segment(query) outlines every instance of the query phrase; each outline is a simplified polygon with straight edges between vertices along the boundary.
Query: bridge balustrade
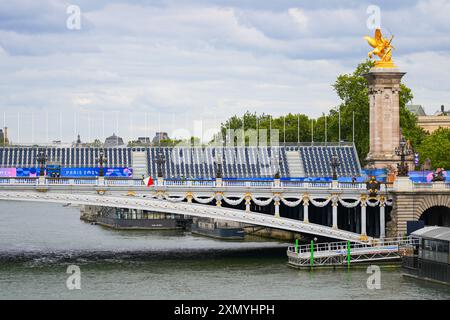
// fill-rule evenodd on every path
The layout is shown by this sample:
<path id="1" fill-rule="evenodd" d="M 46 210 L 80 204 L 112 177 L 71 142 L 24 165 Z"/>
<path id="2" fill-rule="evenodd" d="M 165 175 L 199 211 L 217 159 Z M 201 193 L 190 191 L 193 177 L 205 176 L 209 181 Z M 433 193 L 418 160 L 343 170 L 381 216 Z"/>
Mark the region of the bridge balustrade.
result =
<path id="1" fill-rule="evenodd" d="M 432 189 L 433 187 L 433 183 L 431 182 L 414 182 L 413 184 L 413 188 L 416 189 Z"/>
<path id="2" fill-rule="evenodd" d="M 193 180 L 191 185 L 196 186 L 201 186 L 214 187 L 215 185 L 215 181 L 209 180 Z"/>
<path id="3" fill-rule="evenodd" d="M 186 180 L 165 180 L 164 183 L 164 185 L 171 186 L 187 186 L 188 184 Z"/>
<path id="4" fill-rule="evenodd" d="M 246 186 L 246 181 L 240 181 L 242 180 L 237 181 L 231 180 L 224 180 L 223 182 L 222 180 L 222 185 L 225 186 Z"/>
<path id="5" fill-rule="evenodd" d="M 250 181 L 250 186 L 261 187 L 271 187 L 273 186 L 273 182 L 271 181 Z"/>
<path id="6" fill-rule="evenodd" d="M 5 178 L 0 178 L 0 184 L 10 185 L 10 184 L 14 185 L 15 184 L 20 184 L 35 185 L 37 182 L 37 178 L 33 177 L 17 177 L 13 178 L 9 177 L 3 177 Z"/>
<path id="7" fill-rule="evenodd" d="M 332 182 L 307 182 L 306 187 L 309 188 L 332 188 Z"/>
<path id="8" fill-rule="evenodd" d="M 107 185 L 129 186 L 138 185 L 142 185 L 142 181 L 141 180 L 129 179 L 107 179 L 105 180 Z M 136 184 L 135 182 L 137 181 L 141 182 L 140 184 Z"/>
<path id="9" fill-rule="evenodd" d="M 82 185 L 96 185 L 98 182 L 98 180 L 96 179 L 73 179 L 73 184 Z"/>
<path id="10" fill-rule="evenodd" d="M 110 186 L 144 186 L 142 179 L 128 179 L 104 178 L 101 180 L 96 177 L 88 178 L 67 178 L 63 177 L 57 178 L 49 177 L 45 177 L 44 184 L 53 185 L 95 185 L 104 184 Z M 280 187 L 293 188 L 316 189 L 327 189 L 364 190 L 366 187 L 364 183 L 339 182 L 337 185 L 333 186 L 333 183 L 329 181 L 280 181 Z M 227 187 L 256 187 L 267 188 L 276 187 L 275 180 L 222 180 L 222 186 Z M 155 186 L 185 186 L 208 187 L 216 187 L 216 180 L 164 180 L 160 185 L 155 178 L 154 183 Z M 0 184 L 6 185 L 11 184 L 27 184 L 32 185 L 43 182 L 37 177 L 18 177 L 14 178 L 8 177 L 1 177 Z M 421 183 L 419 184 L 414 184 L 414 188 L 432 188 L 433 183 Z M 385 192 L 393 187 L 386 185 Z M 450 188 L 450 183 L 446 183 L 446 188 Z"/>
<path id="11" fill-rule="evenodd" d="M 361 183 L 345 182 L 339 182 L 338 184 L 338 188 L 343 189 L 366 189 L 366 187 L 365 183 Z"/>
<path id="12" fill-rule="evenodd" d="M 74 182 L 70 181 L 74 179 L 66 178 L 49 178 L 46 180 L 47 184 L 52 185 L 67 185 L 74 184 L 72 183 Z"/>
<path id="13" fill-rule="evenodd" d="M 281 181 L 281 186 L 285 187 L 301 187 L 301 188 L 305 187 L 305 182 L 301 181 Z"/>

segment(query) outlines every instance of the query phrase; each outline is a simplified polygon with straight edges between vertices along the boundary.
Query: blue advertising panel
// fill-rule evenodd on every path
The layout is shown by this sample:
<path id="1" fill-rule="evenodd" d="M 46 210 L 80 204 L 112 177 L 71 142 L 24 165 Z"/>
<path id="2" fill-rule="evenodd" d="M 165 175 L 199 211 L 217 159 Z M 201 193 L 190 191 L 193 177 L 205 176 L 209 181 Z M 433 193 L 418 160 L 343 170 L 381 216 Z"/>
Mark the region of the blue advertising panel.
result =
<path id="1" fill-rule="evenodd" d="M 39 176 L 40 168 L 37 168 L 33 167 L 31 168 L 17 168 L 16 172 L 16 176 L 19 177 L 34 177 Z"/>
<path id="2" fill-rule="evenodd" d="M 86 167 L 84 168 L 61 168 L 61 177 L 94 177 L 99 175 L 99 168 Z"/>
<path id="3" fill-rule="evenodd" d="M 100 169 L 97 167 L 89 167 L 85 168 L 61 168 L 61 177 L 92 177 L 99 176 Z M 104 175 L 107 177 L 131 177 L 133 173 L 132 168 L 124 167 L 115 167 L 111 168 L 104 168 Z"/>
<path id="4" fill-rule="evenodd" d="M 424 170 L 420 171 L 410 171 L 408 174 L 410 178 L 413 182 L 426 183 L 428 183 L 432 181 L 434 171 L 427 170 Z M 445 171 L 444 170 L 443 174 L 446 180 L 446 181 L 450 181 L 450 174 L 449 174 Z"/>
<path id="5" fill-rule="evenodd" d="M 131 168 L 126 167 L 124 168 L 107 168 L 107 170 L 105 172 L 105 176 L 112 177 L 131 177 L 133 173 L 133 169 Z"/>
<path id="6" fill-rule="evenodd" d="M 16 168 L 0 168 L 0 177 L 15 177 L 16 175 Z"/>
<path id="7" fill-rule="evenodd" d="M 388 170 L 386 169 L 363 169 L 362 171 L 362 175 L 365 180 L 365 181 L 370 179 L 370 177 L 374 176 L 376 179 L 377 180 L 381 182 L 385 182 L 388 174 Z"/>
<path id="8" fill-rule="evenodd" d="M 0 168 L 0 176 L 7 177 L 35 177 L 39 176 L 40 168 L 32 167 L 30 168 Z M 87 167 L 83 168 L 60 168 L 61 177 L 94 177 L 99 176 L 99 168 L 91 167 L 92 168 Z M 133 173 L 133 169 L 126 167 L 114 167 L 112 168 L 104 168 L 104 172 L 105 176 L 110 177 L 131 177 Z"/>

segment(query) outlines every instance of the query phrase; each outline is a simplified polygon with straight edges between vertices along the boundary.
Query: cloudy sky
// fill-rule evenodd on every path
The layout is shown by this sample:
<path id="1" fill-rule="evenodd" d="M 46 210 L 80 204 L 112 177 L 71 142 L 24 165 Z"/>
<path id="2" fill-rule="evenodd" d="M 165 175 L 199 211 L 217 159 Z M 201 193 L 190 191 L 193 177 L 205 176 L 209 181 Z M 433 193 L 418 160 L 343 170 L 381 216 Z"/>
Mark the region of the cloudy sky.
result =
<path id="1" fill-rule="evenodd" d="M 395 62 L 406 73 L 404 81 L 413 91 L 415 98 L 413 102 L 424 106 L 427 113 L 434 113 L 442 103 L 450 110 L 450 18 L 450 0 L 343 1 L 185 0 L 96 0 L 0 0 L 0 124 L 9 126 L 11 141 L 46 142 L 61 138 L 67 142 L 74 140 L 78 132 L 84 141 L 107 136 L 115 132 L 127 139 L 138 136 L 153 136 L 155 131 L 164 130 L 176 136 L 206 132 L 231 115 L 241 114 L 246 110 L 277 115 L 301 112 L 315 117 L 340 103 L 331 86 L 339 74 L 351 72 L 358 63 L 364 60 L 369 49 L 362 36 L 374 33 L 367 26 L 369 5 L 377 5 L 381 10 L 381 27 L 394 34 Z M 66 13 L 71 4 L 81 9 L 80 29 L 75 28 L 72 12 Z M 203 129 L 198 129 L 200 121 L 204 122 Z"/>

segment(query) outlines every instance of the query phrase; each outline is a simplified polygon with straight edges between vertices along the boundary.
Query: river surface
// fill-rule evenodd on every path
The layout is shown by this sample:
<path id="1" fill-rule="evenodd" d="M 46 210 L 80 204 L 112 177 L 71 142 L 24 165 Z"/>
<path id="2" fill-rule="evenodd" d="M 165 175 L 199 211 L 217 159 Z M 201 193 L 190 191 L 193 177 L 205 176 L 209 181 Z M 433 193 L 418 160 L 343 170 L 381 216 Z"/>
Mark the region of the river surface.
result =
<path id="1" fill-rule="evenodd" d="M 194 235 L 183 231 L 116 231 L 80 221 L 78 208 L 53 204 L 8 202 L 0 202 L 0 299 L 450 299 L 450 288 L 402 277 L 400 268 L 383 268 L 381 272 L 381 289 L 367 289 L 367 269 L 353 269 L 349 271 L 317 270 L 310 272 L 288 268 L 285 251 L 288 243 L 256 238 L 246 242 L 227 242 Z M 80 289 L 69 290 L 65 284 L 69 276 L 67 270 L 73 264 L 80 268 Z"/>

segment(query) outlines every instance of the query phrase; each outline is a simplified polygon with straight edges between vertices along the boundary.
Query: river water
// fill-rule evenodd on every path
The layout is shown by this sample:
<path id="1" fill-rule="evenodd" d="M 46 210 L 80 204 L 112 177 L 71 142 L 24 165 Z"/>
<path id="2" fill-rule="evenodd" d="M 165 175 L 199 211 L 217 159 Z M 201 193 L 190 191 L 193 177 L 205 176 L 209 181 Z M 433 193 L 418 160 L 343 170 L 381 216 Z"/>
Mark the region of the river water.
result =
<path id="1" fill-rule="evenodd" d="M 381 274 L 381 289 L 367 289 L 368 276 L 365 269 L 353 269 L 349 271 L 317 270 L 312 272 L 297 270 L 288 267 L 285 252 L 288 243 L 256 238 L 252 241 L 238 242 L 221 241 L 192 235 L 188 232 L 178 231 L 116 231 L 79 221 L 79 209 L 54 204 L 5 202 L 0 201 L 0 299 L 450 299 L 450 288 L 442 286 L 404 278 L 398 268 L 383 268 Z M 65 284 L 70 274 L 65 272 L 70 265 L 79 266 L 80 274 L 80 290 L 69 290 Z"/>

